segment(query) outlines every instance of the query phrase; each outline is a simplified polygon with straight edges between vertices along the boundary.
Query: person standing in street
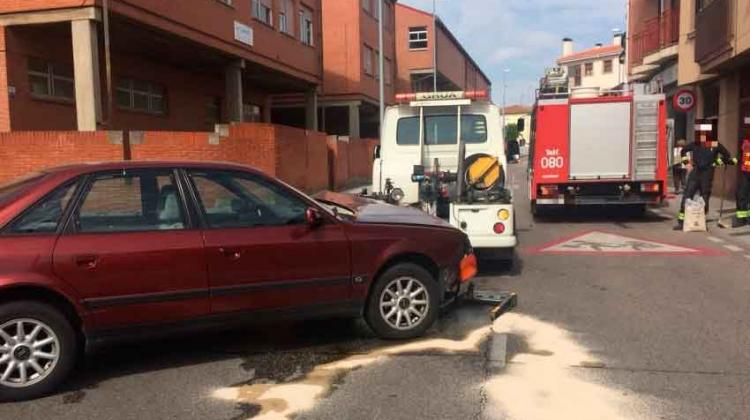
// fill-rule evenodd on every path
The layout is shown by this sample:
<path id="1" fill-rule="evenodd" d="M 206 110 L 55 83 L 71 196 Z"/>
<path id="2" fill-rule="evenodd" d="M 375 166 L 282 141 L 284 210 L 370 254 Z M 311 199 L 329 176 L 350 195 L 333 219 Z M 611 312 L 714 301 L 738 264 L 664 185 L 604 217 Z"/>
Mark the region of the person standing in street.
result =
<path id="1" fill-rule="evenodd" d="M 732 222 L 732 227 L 737 228 L 748 225 L 750 225 L 750 139 L 745 138 L 742 142 L 740 165 L 740 177 L 736 197 L 737 210 Z"/>
<path id="2" fill-rule="evenodd" d="M 672 170 L 675 194 L 680 194 L 686 182 L 687 169 L 685 164 L 682 161 L 682 149 L 686 146 L 686 142 L 684 139 L 680 139 L 676 144 L 673 150 L 673 162 Z"/>
<path id="3" fill-rule="evenodd" d="M 681 151 L 681 159 L 684 164 L 692 163 L 686 154 L 691 153 L 693 170 L 689 174 L 683 195 L 677 223 L 674 230 L 683 230 L 686 200 L 693 197 L 699 193 L 704 198 L 706 215 L 708 213 L 713 181 L 716 167 L 726 164 L 737 165 L 737 159 L 732 157 L 727 149 L 717 141 L 717 128 L 716 119 L 710 120 L 696 120 L 696 142 L 685 146 Z"/>

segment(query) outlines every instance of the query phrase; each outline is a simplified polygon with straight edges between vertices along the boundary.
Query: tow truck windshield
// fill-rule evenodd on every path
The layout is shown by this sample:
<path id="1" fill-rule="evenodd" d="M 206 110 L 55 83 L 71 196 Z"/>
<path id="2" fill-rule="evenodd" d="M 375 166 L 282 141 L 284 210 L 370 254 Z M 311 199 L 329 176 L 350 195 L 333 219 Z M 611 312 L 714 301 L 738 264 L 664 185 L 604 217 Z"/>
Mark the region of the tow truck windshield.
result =
<path id="1" fill-rule="evenodd" d="M 444 112 L 424 116 L 424 133 L 425 145 L 457 145 L 459 128 L 458 121 L 458 113 L 455 109 L 453 113 Z M 461 127 L 461 138 L 465 143 L 478 144 L 487 142 L 487 122 L 485 116 L 476 114 L 465 114 L 460 117 Z M 397 136 L 396 140 L 398 145 L 419 145 L 420 116 L 399 118 L 397 125 Z"/>

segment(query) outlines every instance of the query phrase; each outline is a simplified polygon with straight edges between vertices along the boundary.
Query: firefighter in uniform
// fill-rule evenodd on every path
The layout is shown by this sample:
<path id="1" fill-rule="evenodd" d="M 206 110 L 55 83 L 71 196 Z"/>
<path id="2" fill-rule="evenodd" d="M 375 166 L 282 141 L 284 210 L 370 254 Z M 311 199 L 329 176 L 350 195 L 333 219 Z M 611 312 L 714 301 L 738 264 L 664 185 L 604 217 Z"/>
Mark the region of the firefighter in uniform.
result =
<path id="1" fill-rule="evenodd" d="M 733 229 L 747 225 L 750 225 L 750 139 L 745 138 L 742 143 L 740 166 L 740 178 L 737 193 L 737 212 L 732 224 Z"/>
<path id="2" fill-rule="evenodd" d="M 705 202 L 705 212 L 708 213 L 715 168 L 727 164 L 737 165 L 737 159 L 732 157 L 726 148 L 717 141 L 717 126 L 714 120 L 696 120 L 696 142 L 688 145 L 682 149 L 681 153 L 683 164 L 691 163 L 686 154 L 691 153 L 693 170 L 689 174 L 683 195 L 677 223 L 674 230 L 682 230 L 685 216 L 685 205 L 688 198 L 692 199 L 699 192 Z"/>

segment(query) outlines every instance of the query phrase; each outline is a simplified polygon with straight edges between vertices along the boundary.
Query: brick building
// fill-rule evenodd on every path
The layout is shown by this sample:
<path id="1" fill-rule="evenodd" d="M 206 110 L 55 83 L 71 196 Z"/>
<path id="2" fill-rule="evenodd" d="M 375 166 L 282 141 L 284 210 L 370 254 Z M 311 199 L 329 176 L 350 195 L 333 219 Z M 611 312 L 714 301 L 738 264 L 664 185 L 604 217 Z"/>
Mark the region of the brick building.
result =
<path id="1" fill-rule="evenodd" d="M 718 123 L 719 140 L 734 154 L 738 154 L 741 144 L 740 139 L 750 137 L 750 51 L 750 2 L 743 0 L 682 0 L 679 5 L 680 15 L 678 62 L 678 82 L 681 88 L 692 89 L 697 95 L 697 105 L 690 117 L 700 118 L 715 118 Z M 732 197 L 736 188 L 737 172 L 730 170 L 726 181 L 728 196 Z M 714 191 L 718 193 L 722 182 L 723 171 L 717 171 Z M 692 118 L 688 122 L 692 128 Z"/>
<path id="2" fill-rule="evenodd" d="M 27 0 L 0 2 L 0 131 L 19 130 L 94 130 L 98 128 L 149 130 L 211 130 L 215 123 L 234 121 L 271 121 L 272 96 L 297 92 L 305 98 L 303 110 L 291 123 L 313 129 L 317 127 L 317 95 L 322 79 L 320 0 L 108 0 L 112 83 L 108 84 L 103 12 L 104 0 Z M 113 99 L 107 98 L 110 85 Z"/>
<path id="3" fill-rule="evenodd" d="M 331 134 L 356 138 L 379 138 L 379 79 L 378 0 L 322 0 L 323 84 L 319 102 L 319 113 L 320 129 Z M 384 68 L 385 101 L 387 105 L 393 103 L 396 62 L 394 33 L 395 19 L 394 5 L 397 0 L 383 0 Z M 296 106 L 288 105 L 291 109 Z"/>
<path id="4" fill-rule="evenodd" d="M 632 83 L 638 83 L 645 84 L 646 93 L 664 93 L 670 102 L 674 94 L 678 89 L 678 57 L 680 33 L 680 0 L 631 0 L 629 4 L 628 21 L 628 80 Z M 687 125 L 687 115 L 668 107 L 668 118 L 674 120 L 675 126 L 674 134 L 677 139 L 687 138 L 688 134 Z"/>
<path id="5" fill-rule="evenodd" d="M 478 65 L 440 18 L 430 13 L 397 3 L 395 32 L 397 71 L 397 91 L 402 92 L 433 91 L 434 74 L 437 73 L 437 89 L 441 91 L 466 90 L 491 90 L 491 82 Z"/>

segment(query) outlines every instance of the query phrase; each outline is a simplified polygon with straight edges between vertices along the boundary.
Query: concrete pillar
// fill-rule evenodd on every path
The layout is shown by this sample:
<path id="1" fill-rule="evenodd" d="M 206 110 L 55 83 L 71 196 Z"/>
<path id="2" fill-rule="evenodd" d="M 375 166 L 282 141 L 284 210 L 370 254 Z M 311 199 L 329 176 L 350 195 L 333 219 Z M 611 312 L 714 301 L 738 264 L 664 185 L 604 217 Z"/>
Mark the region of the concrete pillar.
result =
<path id="1" fill-rule="evenodd" d="M 349 137 L 352 139 L 360 139 L 360 105 L 355 103 L 348 106 L 349 116 Z"/>
<path id="2" fill-rule="evenodd" d="M 245 65 L 243 59 L 238 59 L 227 65 L 225 69 L 225 82 L 227 109 L 227 118 L 229 122 L 243 122 L 243 86 L 242 75 Z"/>
<path id="3" fill-rule="evenodd" d="M 76 100 L 77 126 L 79 131 L 96 131 L 97 123 L 101 121 L 102 110 L 100 84 L 97 24 L 95 20 L 72 20 L 71 24 Z"/>
<path id="4" fill-rule="evenodd" d="M 264 102 L 262 108 L 262 115 L 261 119 L 263 123 L 272 123 L 272 97 L 273 96 L 269 95 L 264 98 Z"/>
<path id="5" fill-rule="evenodd" d="M 317 87 L 314 87 L 309 89 L 306 93 L 305 118 L 305 129 L 313 131 L 318 131 L 318 114 L 317 110 L 318 106 Z"/>

